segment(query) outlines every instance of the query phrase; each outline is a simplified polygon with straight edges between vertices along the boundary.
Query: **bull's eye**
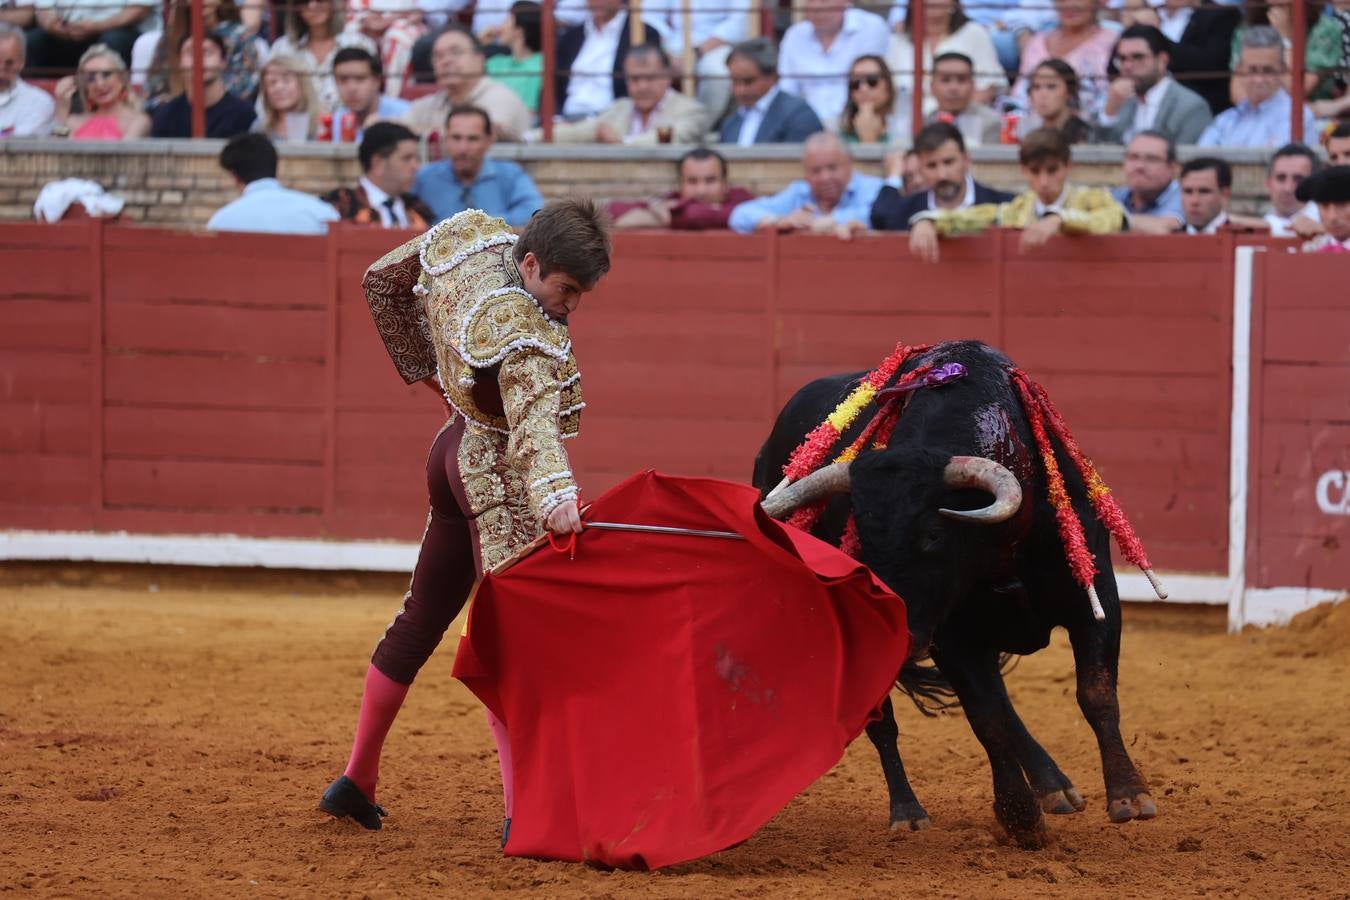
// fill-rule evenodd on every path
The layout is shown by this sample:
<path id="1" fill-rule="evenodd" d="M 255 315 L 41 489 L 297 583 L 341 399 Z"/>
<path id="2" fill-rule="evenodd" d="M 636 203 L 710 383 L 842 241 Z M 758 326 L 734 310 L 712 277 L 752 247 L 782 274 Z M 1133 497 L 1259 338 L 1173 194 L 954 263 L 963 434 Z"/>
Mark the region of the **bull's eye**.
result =
<path id="1" fill-rule="evenodd" d="M 934 552 L 940 548 L 943 542 L 944 533 L 940 527 L 933 526 L 924 529 L 921 535 L 920 542 L 920 550 L 925 553 L 930 553 Z"/>

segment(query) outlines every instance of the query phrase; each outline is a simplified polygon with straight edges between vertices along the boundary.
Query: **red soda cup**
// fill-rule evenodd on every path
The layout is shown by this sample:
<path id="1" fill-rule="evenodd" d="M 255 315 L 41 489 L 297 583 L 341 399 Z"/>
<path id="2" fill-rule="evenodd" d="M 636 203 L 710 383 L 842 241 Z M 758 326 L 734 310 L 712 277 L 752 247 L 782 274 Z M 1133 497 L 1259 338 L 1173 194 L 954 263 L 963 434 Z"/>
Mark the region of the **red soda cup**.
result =
<path id="1" fill-rule="evenodd" d="M 331 113 L 322 113 L 319 119 L 318 133 L 316 139 L 322 142 L 328 142 L 332 140 L 333 132 L 333 118 Z"/>
<path id="2" fill-rule="evenodd" d="M 1020 117 L 1016 111 L 1009 111 L 1003 115 L 1002 120 L 1000 138 L 1002 144 L 1014 144 L 1018 143 L 1017 131 Z"/>
<path id="3" fill-rule="evenodd" d="M 355 114 L 350 112 L 342 113 L 340 121 L 340 141 L 346 143 L 351 143 L 356 141 L 357 129 L 357 122 Z"/>

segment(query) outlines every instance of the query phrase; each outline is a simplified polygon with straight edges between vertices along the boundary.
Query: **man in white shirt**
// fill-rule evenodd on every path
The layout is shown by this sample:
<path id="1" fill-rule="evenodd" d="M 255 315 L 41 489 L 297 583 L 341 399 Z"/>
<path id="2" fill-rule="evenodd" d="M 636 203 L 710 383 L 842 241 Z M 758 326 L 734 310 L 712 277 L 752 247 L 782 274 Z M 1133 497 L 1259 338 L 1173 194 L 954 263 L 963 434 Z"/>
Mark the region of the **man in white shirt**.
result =
<path id="1" fill-rule="evenodd" d="M 827 128 L 836 129 L 847 99 L 847 76 L 852 63 L 860 56 L 871 54 L 884 57 L 889 44 L 890 32 L 885 20 L 877 15 L 843 4 L 846 0 L 803 0 L 804 18 L 787 29 L 780 44 L 779 67 L 782 89 L 807 101 Z"/>
<path id="2" fill-rule="evenodd" d="M 340 187 L 319 198 L 334 207 L 345 220 L 357 225 L 395 229 L 424 230 L 436 221 L 434 213 L 411 191 L 420 167 L 418 136 L 405 126 L 394 122 L 376 122 L 366 129 L 359 146 L 358 155 L 363 174 L 356 187 Z"/>
<path id="3" fill-rule="evenodd" d="M 1203 157 L 1190 160 L 1182 166 L 1180 180 L 1184 221 L 1183 231 L 1187 234 L 1216 234 L 1228 221 L 1228 209 L 1231 199 L 1232 169 L 1226 161 L 1212 157 Z"/>
<path id="4" fill-rule="evenodd" d="M 1317 206 L 1310 202 L 1306 204 L 1298 200 L 1296 194 L 1299 184 L 1317 171 L 1320 164 L 1316 154 L 1304 145 L 1291 143 L 1279 149 L 1270 160 L 1265 180 L 1265 187 L 1272 206 L 1263 218 L 1274 237 L 1310 236 L 1320 232 Z"/>
<path id="5" fill-rule="evenodd" d="M 622 77 L 623 62 L 630 48 L 629 17 L 622 0 L 586 0 L 589 14 L 582 24 L 563 31 L 557 39 L 555 93 L 561 114 L 568 119 L 576 120 L 600 114 L 618 98 L 626 96 L 626 86 Z M 645 20 L 642 24 L 644 35 L 642 42 L 662 46 L 661 33 Z"/>
<path id="6" fill-rule="evenodd" d="M 1194 144 L 1213 118 L 1209 105 L 1202 96 L 1172 80 L 1168 71 L 1170 62 L 1168 41 L 1157 28 L 1147 25 L 1133 25 L 1124 31 L 1115 48 L 1115 59 L 1120 75 L 1110 85 L 1096 128 L 1098 139 L 1104 142 L 1125 144 L 1138 133 L 1151 130 L 1166 135 L 1175 144 Z"/>
<path id="7" fill-rule="evenodd" d="M 25 65 L 25 42 L 22 30 L 7 22 L 0 22 L 0 138 L 14 137 L 45 136 L 50 132 L 54 116 L 54 101 L 47 92 L 26 83 L 19 76 Z"/>

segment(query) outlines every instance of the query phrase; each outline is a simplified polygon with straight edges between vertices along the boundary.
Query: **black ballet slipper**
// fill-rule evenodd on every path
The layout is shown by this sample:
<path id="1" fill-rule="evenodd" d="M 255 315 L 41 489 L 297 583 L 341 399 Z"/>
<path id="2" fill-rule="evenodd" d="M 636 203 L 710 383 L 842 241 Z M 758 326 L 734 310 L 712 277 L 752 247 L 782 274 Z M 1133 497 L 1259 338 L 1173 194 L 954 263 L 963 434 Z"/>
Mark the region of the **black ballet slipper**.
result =
<path id="1" fill-rule="evenodd" d="M 350 817 L 368 830 L 380 830 L 382 826 L 381 818 L 389 814 L 384 808 L 370 801 L 355 783 L 344 775 L 335 780 L 324 793 L 318 805 L 319 809 L 337 818 Z"/>

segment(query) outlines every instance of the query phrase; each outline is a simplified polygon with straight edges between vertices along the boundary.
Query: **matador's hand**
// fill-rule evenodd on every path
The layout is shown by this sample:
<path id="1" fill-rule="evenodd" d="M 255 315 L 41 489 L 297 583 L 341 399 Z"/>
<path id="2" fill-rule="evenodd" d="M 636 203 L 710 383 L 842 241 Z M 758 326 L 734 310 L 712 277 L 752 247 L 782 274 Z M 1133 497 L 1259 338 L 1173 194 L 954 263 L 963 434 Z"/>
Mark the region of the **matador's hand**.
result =
<path id="1" fill-rule="evenodd" d="M 558 534 L 580 533 L 583 529 L 576 500 L 571 500 L 560 504 L 549 513 L 546 522 L 546 526 L 549 531 Z"/>

